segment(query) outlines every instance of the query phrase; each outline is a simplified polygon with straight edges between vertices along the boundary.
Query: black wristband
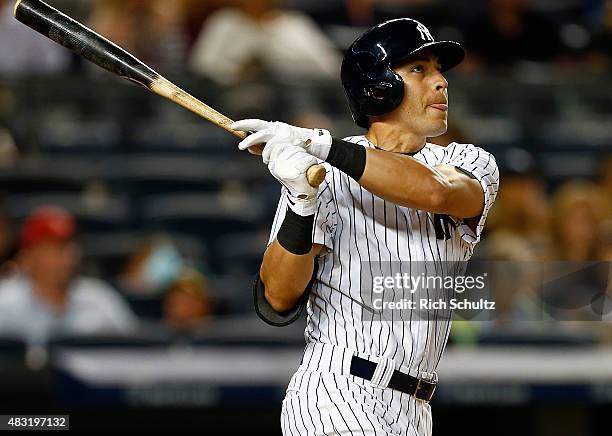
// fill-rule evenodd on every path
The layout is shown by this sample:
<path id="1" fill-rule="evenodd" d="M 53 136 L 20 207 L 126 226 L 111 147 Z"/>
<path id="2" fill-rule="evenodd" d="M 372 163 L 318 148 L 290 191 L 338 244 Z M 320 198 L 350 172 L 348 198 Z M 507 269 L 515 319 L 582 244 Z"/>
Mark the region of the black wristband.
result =
<path id="1" fill-rule="evenodd" d="M 312 233 L 314 222 L 314 215 L 302 216 L 295 213 L 292 209 L 288 207 L 282 224 L 277 235 L 277 240 L 282 247 L 293 254 L 298 255 L 308 254 L 312 248 Z"/>
<path id="2" fill-rule="evenodd" d="M 357 181 L 361 178 L 365 169 L 366 161 L 366 150 L 363 146 L 335 138 L 332 138 L 332 144 L 326 161 L 330 164 Z"/>

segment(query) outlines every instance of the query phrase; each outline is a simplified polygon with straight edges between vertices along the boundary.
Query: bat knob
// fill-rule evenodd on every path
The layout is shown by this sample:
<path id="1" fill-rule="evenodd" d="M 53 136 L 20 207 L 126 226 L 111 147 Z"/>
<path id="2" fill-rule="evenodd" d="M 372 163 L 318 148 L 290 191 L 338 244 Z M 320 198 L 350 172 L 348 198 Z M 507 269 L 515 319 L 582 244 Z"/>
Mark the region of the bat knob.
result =
<path id="1" fill-rule="evenodd" d="M 261 143 L 263 144 L 257 144 L 252 146 L 248 148 L 249 153 L 256 155 L 260 155 L 262 154 L 265 147 L 265 144 Z"/>
<path id="2" fill-rule="evenodd" d="M 307 177 L 309 184 L 313 187 L 318 187 L 322 183 L 326 176 L 326 172 L 325 168 L 321 165 L 312 165 L 307 171 Z"/>

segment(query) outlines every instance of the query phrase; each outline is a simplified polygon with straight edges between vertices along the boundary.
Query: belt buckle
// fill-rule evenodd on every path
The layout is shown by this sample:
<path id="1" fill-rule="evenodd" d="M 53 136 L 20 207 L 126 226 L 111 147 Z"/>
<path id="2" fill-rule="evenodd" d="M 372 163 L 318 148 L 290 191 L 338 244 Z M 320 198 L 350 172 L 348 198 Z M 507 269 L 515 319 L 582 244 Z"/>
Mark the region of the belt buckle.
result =
<path id="1" fill-rule="evenodd" d="M 419 396 L 420 391 L 424 389 L 421 385 L 422 382 L 427 383 L 430 385 L 433 385 L 429 394 L 426 398 L 421 399 L 427 402 L 430 402 L 433 397 L 435 391 L 437 387 L 438 379 L 437 373 L 433 372 L 434 373 L 425 373 L 425 371 L 420 379 L 419 377 L 417 384 L 415 392 L 415 397 L 420 399 Z"/>

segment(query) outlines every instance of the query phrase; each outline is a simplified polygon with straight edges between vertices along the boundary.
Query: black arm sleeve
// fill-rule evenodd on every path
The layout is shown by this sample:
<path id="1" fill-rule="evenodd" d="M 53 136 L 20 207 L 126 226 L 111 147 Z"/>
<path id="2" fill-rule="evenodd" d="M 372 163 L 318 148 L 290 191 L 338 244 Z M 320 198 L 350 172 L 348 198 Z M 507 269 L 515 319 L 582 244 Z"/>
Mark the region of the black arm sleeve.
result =
<path id="1" fill-rule="evenodd" d="M 280 313 L 273 309 L 265 297 L 265 288 L 258 272 L 253 288 L 255 310 L 258 316 L 266 323 L 276 327 L 284 327 L 296 321 L 300 316 L 307 302 L 309 294 L 315 280 L 319 264 L 315 263 L 313 274 L 304 292 L 293 309 Z"/>
<path id="2" fill-rule="evenodd" d="M 366 165 L 366 148 L 360 145 L 356 144 L 336 138 L 332 138 L 332 144 L 326 161 L 358 182 L 362 176 Z"/>

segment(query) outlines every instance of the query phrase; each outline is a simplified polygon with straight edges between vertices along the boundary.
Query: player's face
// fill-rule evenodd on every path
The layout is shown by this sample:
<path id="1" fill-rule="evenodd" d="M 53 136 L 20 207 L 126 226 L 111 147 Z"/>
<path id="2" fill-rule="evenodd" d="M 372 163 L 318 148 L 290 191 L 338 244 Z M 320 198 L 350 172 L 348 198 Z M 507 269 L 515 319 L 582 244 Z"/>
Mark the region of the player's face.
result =
<path id="1" fill-rule="evenodd" d="M 438 57 L 427 51 L 421 53 L 416 57 L 393 69 L 404 79 L 405 94 L 400 106 L 393 112 L 412 133 L 425 137 L 436 137 L 447 131 L 448 102 L 448 83 L 442 74 Z"/>

